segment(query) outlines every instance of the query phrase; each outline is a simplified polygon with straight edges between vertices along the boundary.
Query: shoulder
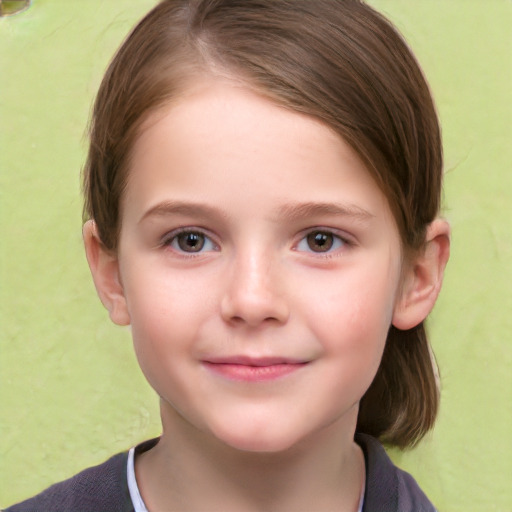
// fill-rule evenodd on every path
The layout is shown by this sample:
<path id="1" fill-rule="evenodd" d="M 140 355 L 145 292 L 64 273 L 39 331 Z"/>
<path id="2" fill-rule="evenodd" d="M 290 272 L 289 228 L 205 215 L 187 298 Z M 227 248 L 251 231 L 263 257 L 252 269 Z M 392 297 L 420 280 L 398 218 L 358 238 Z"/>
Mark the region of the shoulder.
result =
<path id="1" fill-rule="evenodd" d="M 374 512 L 435 512 L 435 508 L 430 502 L 411 475 L 395 466 L 390 459 L 382 446 L 375 438 L 362 434 L 356 434 L 355 440 L 361 447 L 365 455 L 366 469 L 366 486 L 363 512 L 369 511 Z"/>
<path id="2" fill-rule="evenodd" d="M 96 512 L 103 510 L 126 512 L 133 510 L 128 489 L 126 471 L 128 453 L 122 453 L 114 456 L 102 464 L 86 469 L 68 480 L 55 484 L 36 496 L 6 509 L 5 512 L 39 512 L 43 511 L 66 512 L 76 511 L 85 512 Z"/>

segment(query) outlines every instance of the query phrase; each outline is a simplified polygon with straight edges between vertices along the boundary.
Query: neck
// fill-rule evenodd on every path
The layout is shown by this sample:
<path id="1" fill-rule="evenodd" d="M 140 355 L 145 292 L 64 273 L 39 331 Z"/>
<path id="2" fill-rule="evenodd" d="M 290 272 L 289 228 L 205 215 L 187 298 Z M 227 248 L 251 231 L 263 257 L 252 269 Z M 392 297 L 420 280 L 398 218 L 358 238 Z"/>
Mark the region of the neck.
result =
<path id="1" fill-rule="evenodd" d="M 136 462 L 137 479 L 142 496 L 149 510 L 160 510 L 170 508 L 186 511 L 198 510 L 247 511 L 275 510 L 284 511 L 309 510 L 331 510 L 356 512 L 364 477 L 364 458 L 360 448 L 353 442 L 357 406 L 351 421 L 341 420 L 304 440 L 298 445 L 277 453 L 261 453 L 236 450 L 210 435 L 194 428 L 173 410 L 163 405 L 162 412 L 164 431 L 161 439 L 156 447 L 140 456 Z"/>

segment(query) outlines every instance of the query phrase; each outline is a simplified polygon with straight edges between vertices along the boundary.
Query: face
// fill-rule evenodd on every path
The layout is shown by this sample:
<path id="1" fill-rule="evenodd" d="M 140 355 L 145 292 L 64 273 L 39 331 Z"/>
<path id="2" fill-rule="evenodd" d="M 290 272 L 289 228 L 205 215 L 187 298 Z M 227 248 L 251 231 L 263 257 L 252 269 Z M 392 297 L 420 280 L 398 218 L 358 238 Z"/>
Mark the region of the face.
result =
<path id="1" fill-rule="evenodd" d="M 135 145 L 126 191 L 122 203 L 122 223 L 118 253 L 119 275 L 126 314 L 132 327 L 135 349 L 143 372 L 162 400 L 163 418 L 178 418 L 187 425 L 236 448 L 253 451 L 280 451 L 341 425 L 355 426 L 357 405 L 378 369 L 398 294 L 401 269 L 400 238 L 387 201 L 353 150 L 324 124 L 280 107 L 235 83 L 214 80 L 196 86 L 178 101 L 150 118 Z"/>

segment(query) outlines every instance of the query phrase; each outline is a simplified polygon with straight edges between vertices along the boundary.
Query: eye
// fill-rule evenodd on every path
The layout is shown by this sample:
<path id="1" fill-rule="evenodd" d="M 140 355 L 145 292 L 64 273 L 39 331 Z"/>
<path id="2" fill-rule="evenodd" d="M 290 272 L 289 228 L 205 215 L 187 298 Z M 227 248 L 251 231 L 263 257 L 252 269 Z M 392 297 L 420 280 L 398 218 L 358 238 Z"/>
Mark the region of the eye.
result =
<path id="1" fill-rule="evenodd" d="M 196 253 L 215 250 L 218 248 L 211 239 L 201 231 L 188 230 L 184 230 L 176 234 L 171 234 L 163 244 L 179 252 Z"/>
<path id="2" fill-rule="evenodd" d="M 329 231 L 325 230 L 315 230 L 310 232 L 302 239 L 300 241 L 297 246 L 297 250 L 306 252 L 325 253 L 341 248 L 348 243 L 340 237 Z"/>

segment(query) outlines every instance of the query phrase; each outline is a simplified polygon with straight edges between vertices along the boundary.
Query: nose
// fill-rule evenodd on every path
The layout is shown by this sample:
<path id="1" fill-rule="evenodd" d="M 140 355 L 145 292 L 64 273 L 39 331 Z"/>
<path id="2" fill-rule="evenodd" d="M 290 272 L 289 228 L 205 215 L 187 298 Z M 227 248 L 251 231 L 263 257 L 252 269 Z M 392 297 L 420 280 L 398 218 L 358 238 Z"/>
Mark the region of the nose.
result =
<path id="1" fill-rule="evenodd" d="M 259 250 L 243 255 L 239 255 L 231 266 L 229 277 L 221 302 L 221 314 L 224 320 L 232 324 L 237 324 L 249 326 L 253 328 L 269 322 L 280 323 L 285 323 L 289 316 L 289 307 L 281 285 L 283 278 L 273 264 L 272 259 L 265 255 L 263 251 Z"/>

